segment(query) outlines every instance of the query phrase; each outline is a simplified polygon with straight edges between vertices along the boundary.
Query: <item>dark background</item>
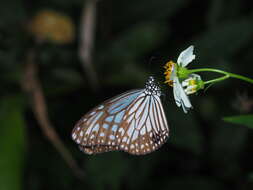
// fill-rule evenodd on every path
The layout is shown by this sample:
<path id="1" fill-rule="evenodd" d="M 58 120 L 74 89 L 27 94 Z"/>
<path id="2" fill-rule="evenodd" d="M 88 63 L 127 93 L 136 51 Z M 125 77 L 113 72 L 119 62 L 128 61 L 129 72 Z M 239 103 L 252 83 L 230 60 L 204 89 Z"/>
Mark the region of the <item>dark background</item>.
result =
<path id="1" fill-rule="evenodd" d="M 95 37 L 92 66 L 97 75 L 98 89 L 91 81 L 79 58 L 78 49 L 80 42 L 80 19 L 86 2 L 82 0 L 39 0 L 35 1 L 4 0 L 0 2 L 0 146 L 0 190 L 12 190 L 25 189 L 34 190 L 57 189 L 147 189 L 230 190 L 248 190 L 253 188 L 253 134 L 251 130 L 243 126 L 224 123 L 222 117 L 252 112 L 252 86 L 242 81 L 231 79 L 212 86 L 206 91 L 202 91 L 190 97 L 194 108 L 189 114 L 184 114 L 181 108 L 176 107 L 172 94 L 172 89 L 164 85 L 163 66 L 169 60 L 176 60 L 180 52 L 190 45 L 194 45 L 196 58 L 189 68 L 211 67 L 252 77 L 253 43 L 253 9 L 250 1 L 234 0 L 191 0 L 179 0 L 175 1 L 161 0 L 130 0 L 126 1 L 102 0 L 96 4 L 97 13 Z M 77 146 L 71 139 L 71 132 L 77 120 L 94 106 L 111 97 L 130 89 L 143 87 L 147 77 L 152 74 L 159 80 L 165 95 L 162 99 L 170 129 L 170 138 L 159 150 L 144 156 L 134 156 L 121 152 L 113 152 L 92 156 L 86 155 L 79 151 Z M 36 55 L 32 63 L 37 66 L 37 76 L 45 96 L 48 115 L 53 127 L 85 175 L 82 179 L 78 178 L 62 157 L 42 131 L 34 110 L 33 95 L 22 88 L 29 80 L 24 82 L 23 77 L 28 61 L 28 56 L 31 51 Z M 75 27 L 75 38 L 69 43 L 56 43 L 52 40 L 45 40 L 39 44 L 27 25 L 40 10 L 51 10 L 70 16 Z M 206 73 L 201 76 L 206 80 L 220 76 Z"/>

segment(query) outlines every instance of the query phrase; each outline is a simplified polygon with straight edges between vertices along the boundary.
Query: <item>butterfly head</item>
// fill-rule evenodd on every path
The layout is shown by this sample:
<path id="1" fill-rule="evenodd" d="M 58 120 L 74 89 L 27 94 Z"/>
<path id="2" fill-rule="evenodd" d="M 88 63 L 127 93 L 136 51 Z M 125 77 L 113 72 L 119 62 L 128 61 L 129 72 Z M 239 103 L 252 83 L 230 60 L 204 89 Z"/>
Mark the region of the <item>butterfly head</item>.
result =
<path id="1" fill-rule="evenodd" d="M 161 96 L 161 90 L 159 86 L 156 82 L 153 76 L 150 76 L 147 81 L 145 87 L 145 93 L 148 95 L 156 95 Z"/>

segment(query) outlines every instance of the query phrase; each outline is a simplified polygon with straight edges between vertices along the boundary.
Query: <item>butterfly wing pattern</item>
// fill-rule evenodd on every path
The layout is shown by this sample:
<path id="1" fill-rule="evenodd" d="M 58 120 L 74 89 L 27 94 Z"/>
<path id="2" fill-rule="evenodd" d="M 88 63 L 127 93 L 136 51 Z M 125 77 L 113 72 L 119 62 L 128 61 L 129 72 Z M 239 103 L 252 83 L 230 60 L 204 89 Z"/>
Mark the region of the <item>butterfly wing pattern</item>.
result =
<path id="1" fill-rule="evenodd" d="M 88 154 L 94 154 L 117 150 L 121 150 L 136 155 L 143 155 L 156 150 L 165 142 L 169 135 L 169 129 L 160 98 L 161 92 L 159 87 L 155 82 L 153 77 L 150 77 L 146 83 L 145 89 L 132 90 L 119 95 L 108 100 L 93 109 L 81 118 L 77 123 L 72 132 L 72 138 L 79 146 L 80 150 Z"/>

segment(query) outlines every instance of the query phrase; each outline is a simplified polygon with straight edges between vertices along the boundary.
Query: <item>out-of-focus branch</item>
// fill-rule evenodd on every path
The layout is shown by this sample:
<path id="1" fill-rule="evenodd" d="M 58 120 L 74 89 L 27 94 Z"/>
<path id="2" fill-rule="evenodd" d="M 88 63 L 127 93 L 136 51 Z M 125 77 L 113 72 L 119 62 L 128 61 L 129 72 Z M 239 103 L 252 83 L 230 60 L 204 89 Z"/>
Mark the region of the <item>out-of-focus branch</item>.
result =
<path id="1" fill-rule="evenodd" d="M 45 98 L 37 75 L 38 71 L 38 68 L 36 63 L 35 62 L 35 50 L 31 49 L 28 53 L 27 57 L 27 61 L 24 70 L 24 75 L 21 84 L 23 88 L 27 93 L 30 97 L 32 102 L 32 109 L 40 127 L 42 131 L 47 138 L 52 143 L 74 173 L 78 178 L 83 179 L 84 175 L 83 171 L 80 170 L 77 164 L 73 158 L 71 154 L 66 148 L 56 132 L 50 120 L 49 119 L 46 102 L 45 103 Z"/>
<path id="2" fill-rule="evenodd" d="M 96 22 L 96 8 L 97 0 L 86 0 L 84 4 L 84 6 L 81 19 L 80 28 L 80 33 L 79 56 L 84 70 L 90 82 L 93 89 L 96 90 L 98 89 L 98 78 L 93 65 L 93 61 L 92 57 L 93 53 L 94 41 L 95 28 Z"/>

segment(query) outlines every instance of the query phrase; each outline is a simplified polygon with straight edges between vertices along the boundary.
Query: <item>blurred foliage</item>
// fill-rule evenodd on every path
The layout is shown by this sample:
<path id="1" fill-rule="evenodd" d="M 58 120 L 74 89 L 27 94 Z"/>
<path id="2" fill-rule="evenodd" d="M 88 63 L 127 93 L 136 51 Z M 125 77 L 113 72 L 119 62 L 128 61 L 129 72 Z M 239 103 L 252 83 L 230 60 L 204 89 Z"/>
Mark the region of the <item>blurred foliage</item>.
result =
<path id="1" fill-rule="evenodd" d="M 228 122 L 236 124 L 240 124 L 246 126 L 250 128 L 253 128 L 253 115 L 240 115 L 238 116 L 234 116 L 224 117 L 223 120 Z"/>
<path id="2" fill-rule="evenodd" d="M 26 139 L 25 130 L 26 132 L 23 111 L 24 111 L 23 102 L 20 97 L 7 97 L 2 99 L 1 98 L 0 109 L 0 119 L 1 123 L 0 134 L 1 134 L 0 143 L 1 156 L 0 161 L 0 189 L 9 189 L 18 190 L 22 189 L 22 183 L 24 176 L 23 176 L 25 152 Z"/>
<path id="3" fill-rule="evenodd" d="M 96 92 L 92 91 L 78 56 L 80 20 L 85 0 L 46 0 L 30 1 L 9 0 L 1 2 L 0 11 L 0 115 L 0 190 L 29 189 L 33 190 L 52 189 L 154 189 L 187 189 L 191 190 L 214 189 L 251 190 L 253 186 L 252 175 L 253 171 L 252 130 L 243 126 L 252 127 L 252 109 L 251 102 L 253 95 L 252 86 L 240 81 L 231 80 L 212 86 L 207 90 L 191 97 L 194 108 L 187 116 L 175 105 L 171 89 L 163 85 L 163 65 L 170 60 L 176 60 L 180 52 L 191 44 L 195 45 L 196 60 L 190 65 L 191 68 L 204 67 L 212 67 L 252 77 L 253 43 L 253 9 L 249 0 L 242 1 L 238 0 L 210 0 L 206 1 L 196 0 L 192 1 L 182 0 L 175 1 L 161 0 L 97 1 L 97 17 L 95 41 L 93 56 L 93 64 L 99 77 L 100 90 Z M 154 153 L 144 156 L 133 156 L 120 152 L 107 153 L 94 156 L 83 155 L 69 136 L 76 121 L 91 108 L 108 98 L 133 88 L 142 88 L 147 77 L 152 74 L 159 80 L 164 94 L 162 99 L 170 129 L 170 137 L 167 143 Z M 26 57 L 32 47 L 37 51 L 36 62 L 39 66 L 39 77 L 46 96 L 50 118 L 60 136 L 86 173 L 84 181 L 76 179 L 66 164 L 48 141 L 44 137 L 32 112 L 30 98 L 25 96 L 20 86 Z M 62 38 L 63 27 L 57 27 L 56 39 L 62 39 L 73 43 L 67 44 L 57 44 L 52 40 L 39 45 L 35 43 L 36 39 L 29 31 L 29 24 L 37 13 L 50 10 L 72 21 L 70 32 L 67 37 Z M 237 93 L 247 92 L 248 99 L 238 99 Z M 52 30 L 43 28 L 36 31 L 44 34 Z M 216 76 L 204 73 L 203 78 L 208 79 Z M 52 26 L 39 22 L 35 27 Z M 227 117 L 225 123 L 222 118 L 228 115 L 238 115 L 238 117 Z"/>

